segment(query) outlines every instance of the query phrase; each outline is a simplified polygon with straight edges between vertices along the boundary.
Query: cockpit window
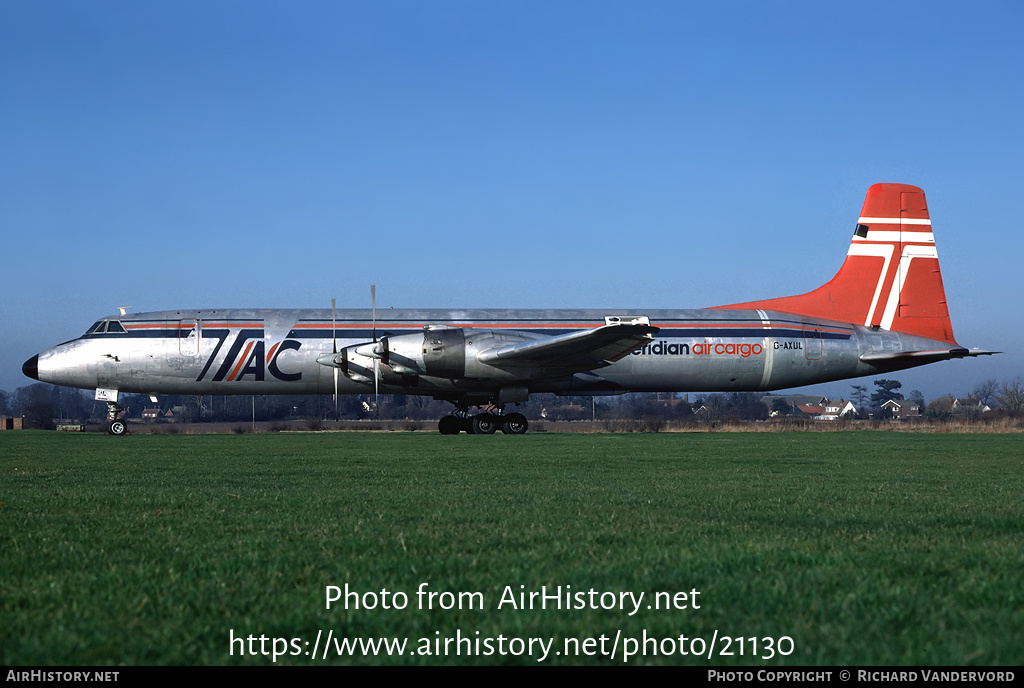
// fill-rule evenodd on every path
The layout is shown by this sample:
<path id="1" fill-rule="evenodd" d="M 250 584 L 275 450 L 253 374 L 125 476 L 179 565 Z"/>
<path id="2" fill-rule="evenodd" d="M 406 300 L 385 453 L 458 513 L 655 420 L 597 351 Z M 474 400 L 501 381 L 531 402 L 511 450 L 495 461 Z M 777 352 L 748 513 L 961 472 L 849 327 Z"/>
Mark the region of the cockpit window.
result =
<path id="1" fill-rule="evenodd" d="M 107 333 L 126 333 L 126 330 L 120 322 L 115 320 L 100 320 L 87 330 L 86 335 L 91 335 Z"/>

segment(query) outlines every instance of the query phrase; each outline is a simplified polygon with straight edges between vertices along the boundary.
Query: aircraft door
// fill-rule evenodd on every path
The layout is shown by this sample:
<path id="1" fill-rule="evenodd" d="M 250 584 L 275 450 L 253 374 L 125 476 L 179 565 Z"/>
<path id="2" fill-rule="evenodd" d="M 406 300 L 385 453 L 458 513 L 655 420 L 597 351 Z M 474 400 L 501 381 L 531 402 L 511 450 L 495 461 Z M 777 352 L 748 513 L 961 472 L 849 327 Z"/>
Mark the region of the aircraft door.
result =
<path id="1" fill-rule="evenodd" d="M 184 356 L 198 356 L 200 352 L 200 322 L 192 318 L 178 321 L 178 354 Z"/>
<path id="2" fill-rule="evenodd" d="M 804 343 L 804 352 L 806 360 L 820 360 L 822 357 L 822 335 L 820 326 L 816 323 L 804 320 L 801 324 L 803 333 Z"/>
<path id="3" fill-rule="evenodd" d="M 174 325 L 175 332 L 163 346 L 165 356 L 164 365 L 174 372 L 173 377 L 193 375 L 193 369 L 199 364 L 201 351 L 201 341 L 200 322 L 195 319 L 181 319 Z"/>
<path id="4" fill-rule="evenodd" d="M 118 389 L 118 373 L 117 358 L 111 355 L 105 355 L 100 358 L 95 367 L 97 379 L 96 387 L 106 389 Z"/>

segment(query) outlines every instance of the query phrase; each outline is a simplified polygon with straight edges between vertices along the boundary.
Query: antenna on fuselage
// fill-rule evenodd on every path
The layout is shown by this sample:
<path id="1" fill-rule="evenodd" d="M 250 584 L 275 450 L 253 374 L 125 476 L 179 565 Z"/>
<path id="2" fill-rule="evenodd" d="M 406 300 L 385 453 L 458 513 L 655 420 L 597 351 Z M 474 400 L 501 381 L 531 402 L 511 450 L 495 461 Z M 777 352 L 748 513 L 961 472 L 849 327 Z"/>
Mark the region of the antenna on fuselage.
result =
<path id="1" fill-rule="evenodd" d="M 130 306 L 123 306 L 118 308 L 121 316 L 125 316 L 127 314 L 127 310 L 131 308 Z"/>

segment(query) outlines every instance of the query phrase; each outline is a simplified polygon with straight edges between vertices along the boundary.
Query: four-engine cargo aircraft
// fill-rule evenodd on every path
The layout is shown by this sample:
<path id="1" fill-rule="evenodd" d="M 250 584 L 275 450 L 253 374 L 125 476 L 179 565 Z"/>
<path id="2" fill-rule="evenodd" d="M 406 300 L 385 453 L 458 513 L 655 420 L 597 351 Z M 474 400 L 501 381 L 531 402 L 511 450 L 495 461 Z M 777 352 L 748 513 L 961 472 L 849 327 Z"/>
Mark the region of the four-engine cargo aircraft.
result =
<path id="1" fill-rule="evenodd" d="M 868 191 L 845 261 L 832 281 L 807 294 L 694 310 L 392 310 L 379 320 L 371 310 L 282 310 L 230 309 L 165 311 L 105 317 L 83 335 L 32 357 L 22 368 L 28 377 L 55 384 L 96 390 L 96 398 L 108 402 L 109 431 L 116 436 L 127 431 L 117 401 L 119 393 L 212 395 L 225 394 L 367 394 L 372 392 L 427 395 L 453 403 L 454 411 L 439 422 L 440 433 L 525 433 L 527 418 L 504 408 L 537 392 L 589 395 L 631 392 L 764 391 L 885 373 L 938 361 L 996 353 L 961 347 L 954 339 L 924 192 L 908 184 L 875 184 Z M 472 406 L 493 408 L 471 415 Z"/>

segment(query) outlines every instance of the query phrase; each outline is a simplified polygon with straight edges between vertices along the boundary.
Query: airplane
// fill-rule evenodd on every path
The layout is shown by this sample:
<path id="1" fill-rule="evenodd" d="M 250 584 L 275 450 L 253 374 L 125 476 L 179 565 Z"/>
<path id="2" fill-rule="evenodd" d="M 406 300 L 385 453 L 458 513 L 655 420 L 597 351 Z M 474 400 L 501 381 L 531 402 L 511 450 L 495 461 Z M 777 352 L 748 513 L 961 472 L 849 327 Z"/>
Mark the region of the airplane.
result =
<path id="1" fill-rule="evenodd" d="M 453 403 L 453 411 L 437 424 L 441 434 L 526 433 L 529 423 L 522 413 L 504 411 L 507 405 L 525 402 L 530 394 L 605 395 L 632 392 L 765 391 L 881 374 L 940 361 L 999 353 L 961 347 L 953 336 L 925 194 L 917 186 L 887 183 L 869 187 L 844 263 L 830 282 L 806 294 L 692 310 L 436 310 L 396 309 L 377 319 L 373 288 L 371 309 L 259 309 L 178 310 L 116 315 L 100 319 L 81 336 L 30 358 L 22 368 L 27 377 L 54 384 L 95 390 L 96 399 L 108 403 L 108 433 L 121 436 L 128 431 L 116 400 L 121 393 L 210 395 L 243 394 L 357 394 L 380 393 L 426 395 Z"/>

